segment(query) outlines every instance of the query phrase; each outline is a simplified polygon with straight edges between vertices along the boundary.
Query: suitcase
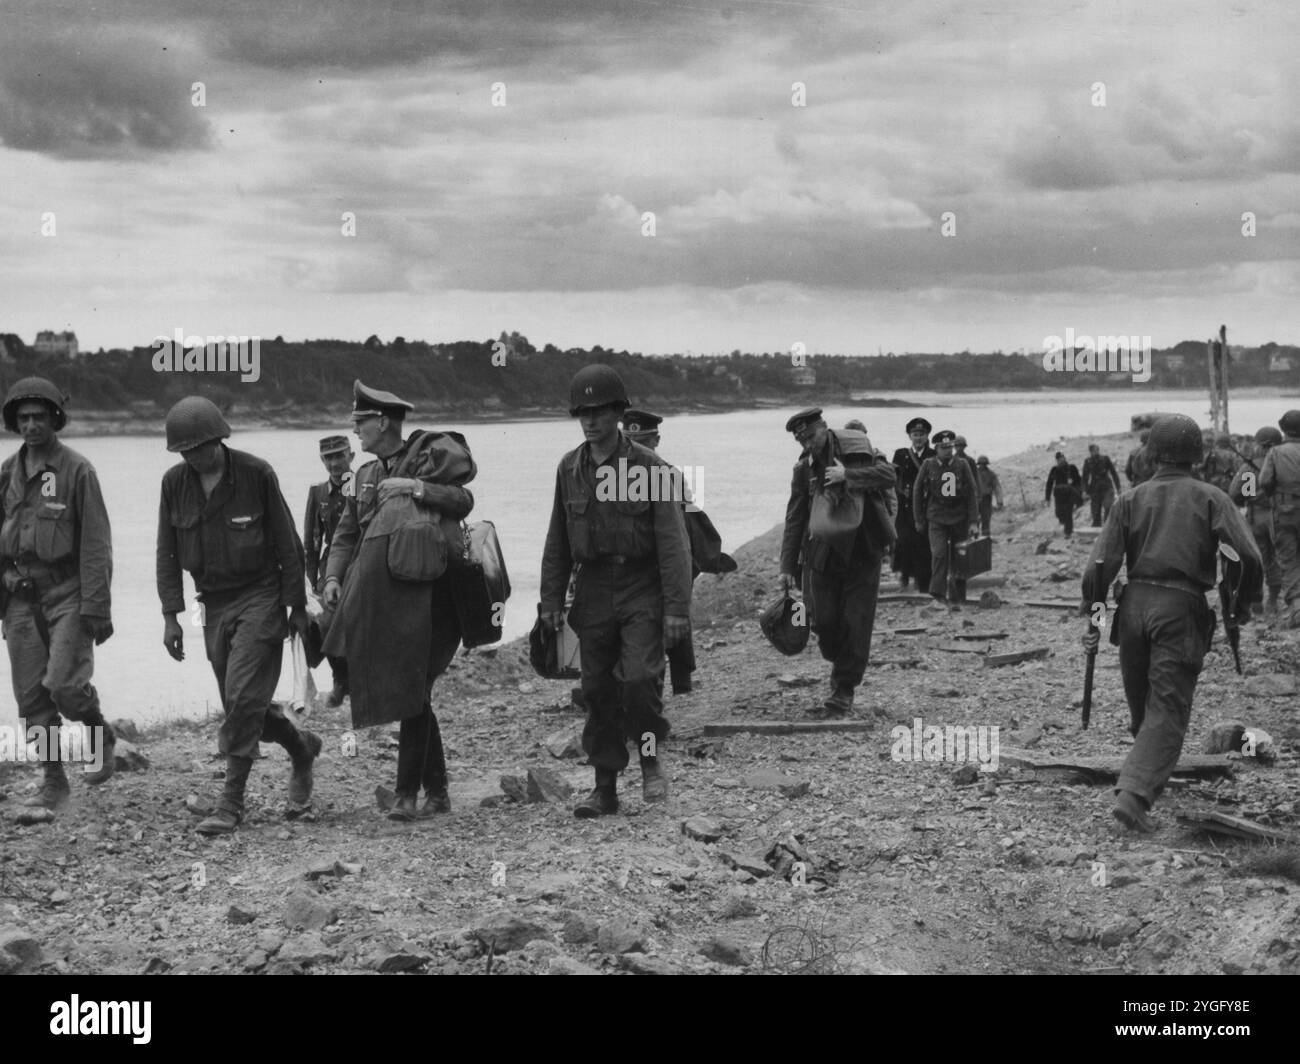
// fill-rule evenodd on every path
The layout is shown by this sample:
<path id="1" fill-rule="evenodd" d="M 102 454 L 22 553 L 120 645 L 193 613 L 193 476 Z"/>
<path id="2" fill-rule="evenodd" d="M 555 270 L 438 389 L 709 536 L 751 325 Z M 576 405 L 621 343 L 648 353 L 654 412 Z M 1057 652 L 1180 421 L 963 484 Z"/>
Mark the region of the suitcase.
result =
<path id="1" fill-rule="evenodd" d="M 489 645 L 501 641 L 504 620 L 504 605 L 510 594 L 510 584 L 494 525 L 487 520 L 465 526 L 463 560 L 451 568 L 453 598 L 462 633 L 462 643 L 466 648 Z"/>
<path id="2" fill-rule="evenodd" d="M 954 548 L 953 574 L 955 579 L 966 580 L 991 570 L 992 566 L 992 539 L 986 535 L 959 542 Z"/>

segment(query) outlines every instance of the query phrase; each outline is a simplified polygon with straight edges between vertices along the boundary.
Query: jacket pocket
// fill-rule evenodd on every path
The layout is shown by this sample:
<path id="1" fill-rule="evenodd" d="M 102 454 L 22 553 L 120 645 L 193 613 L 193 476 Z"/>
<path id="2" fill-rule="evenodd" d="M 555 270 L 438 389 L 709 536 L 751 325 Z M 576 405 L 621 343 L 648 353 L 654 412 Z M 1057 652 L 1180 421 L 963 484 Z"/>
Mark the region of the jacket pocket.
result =
<path id="1" fill-rule="evenodd" d="M 613 526 L 614 553 L 631 558 L 644 558 L 655 553 L 652 518 L 649 512 L 651 504 L 648 500 L 635 501 L 619 501 L 614 503 Z"/>
<path id="2" fill-rule="evenodd" d="M 199 516 L 196 514 L 188 515 L 172 511 L 168 518 L 175 534 L 178 564 L 185 570 L 193 572 L 201 566 L 203 560 L 199 527 Z"/>
<path id="3" fill-rule="evenodd" d="M 584 497 L 570 499 L 566 501 L 566 521 L 571 555 L 574 560 L 591 560 L 597 555 L 593 547 L 591 523 L 590 500 Z"/>
<path id="4" fill-rule="evenodd" d="M 236 574 L 252 574 L 261 570 L 266 563 L 266 549 L 263 513 L 248 513 L 229 516 L 225 520 L 224 533 L 227 539 L 232 572 Z"/>
<path id="5" fill-rule="evenodd" d="M 74 550 L 74 531 L 72 517 L 66 504 L 51 502 L 46 502 L 37 513 L 34 534 L 36 555 L 43 561 L 49 562 L 59 561 L 72 555 Z"/>

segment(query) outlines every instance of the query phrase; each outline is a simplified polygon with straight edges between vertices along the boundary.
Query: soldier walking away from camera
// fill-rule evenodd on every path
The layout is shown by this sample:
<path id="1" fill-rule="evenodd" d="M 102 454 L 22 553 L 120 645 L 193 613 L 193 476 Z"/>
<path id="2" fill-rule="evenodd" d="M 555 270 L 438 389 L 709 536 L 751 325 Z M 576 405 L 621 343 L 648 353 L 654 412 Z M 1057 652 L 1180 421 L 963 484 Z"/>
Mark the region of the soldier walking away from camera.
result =
<path id="1" fill-rule="evenodd" d="M 869 660 L 883 558 L 894 538 L 884 495 L 894 492 L 897 477 L 892 465 L 876 453 L 866 433 L 828 428 L 819 408 L 809 408 L 790 417 L 785 426 L 802 448 L 801 458 L 794 466 L 782 540 L 780 568 L 783 593 L 801 585 L 812 631 L 817 634 L 822 657 L 831 664 L 831 695 L 808 715 L 838 717 L 849 714 Z"/>
<path id="2" fill-rule="evenodd" d="M 449 551 L 462 549 L 460 521 L 471 512 L 475 499 L 466 487 L 478 470 L 465 440 L 459 433 L 416 430 L 403 439 L 404 420 L 414 405 L 389 392 L 367 387 L 355 380 L 353 419 L 362 450 L 376 456 L 355 473 L 355 502 L 345 510 L 334 535 L 326 567 L 322 602 L 337 612 L 324 646 L 326 654 L 347 656 L 352 722 L 358 728 L 400 721 L 396 798 L 388 818 L 400 821 L 424 819 L 450 811 L 447 769 L 439 724 L 430 701 L 433 681 L 446 670 L 460 644 L 461 630 L 448 574 L 425 581 L 395 578 L 389 568 L 389 541 L 405 501 L 436 516 Z M 425 791 L 425 802 L 416 807 L 421 783 Z"/>
<path id="3" fill-rule="evenodd" d="M 1216 435 L 1211 432 L 1210 436 L 1213 441 L 1213 446 L 1207 449 L 1205 460 L 1201 468 L 1202 479 L 1227 493 L 1234 477 L 1242 462 L 1235 452 L 1231 435 L 1227 433 L 1220 433 Z"/>
<path id="4" fill-rule="evenodd" d="M 932 426 L 925 418 L 917 417 L 907 423 L 906 430 L 911 442 L 909 447 L 897 449 L 893 456 L 898 504 L 896 522 L 896 544 L 892 568 L 900 573 L 900 589 L 906 590 L 910 580 L 914 579 L 918 592 L 924 592 L 929 585 L 932 562 L 928 536 L 918 531 L 912 508 L 915 482 L 924 461 L 936 456 L 936 450 L 928 444 Z"/>
<path id="5" fill-rule="evenodd" d="M 197 832 L 207 835 L 231 834 L 243 818 L 246 783 L 261 740 L 281 744 L 292 761 L 285 815 L 292 819 L 310 810 L 314 764 L 322 743 L 312 732 L 300 731 L 272 701 L 281 672 L 284 644 L 290 627 L 302 638 L 307 634 L 302 548 L 274 470 L 264 460 L 224 445 L 231 431 L 218 408 L 207 398 L 191 396 L 177 402 L 166 416 L 167 451 L 180 454 L 183 461 L 167 470 L 162 479 L 156 554 L 156 581 L 165 621 L 163 642 L 167 651 L 177 662 L 184 659 L 184 634 L 178 615 L 185 611 L 182 569 L 191 573 L 201 609 L 206 654 L 216 677 L 224 718 L 219 730 L 219 751 L 227 758 L 224 788 L 213 813 L 198 824 Z"/>
<path id="6" fill-rule="evenodd" d="M 736 571 L 736 561 L 721 550 L 721 538 L 705 513 L 695 504 L 688 487 L 680 480 L 681 474 L 674 468 L 675 483 L 682 483 L 683 497 L 683 513 L 690 545 L 692 581 L 702 572 L 717 574 Z M 674 695 L 690 693 L 693 685 L 692 674 L 697 669 L 692 637 L 689 631 L 686 637 L 667 649 L 671 684 Z M 630 440 L 656 453 L 660 442 L 660 425 L 664 418 L 650 412 L 629 408 L 622 415 L 623 432 Z"/>
<path id="7" fill-rule="evenodd" d="M 1106 599 L 1106 590 L 1126 563 L 1129 578 L 1115 622 L 1122 676 L 1135 741 L 1120 772 L 1114 816 L 1131 831 L 1154 832 L 1149 812 L 1177 764 L 1190 718 L 1194 690 L 1213 631 L 1213 616 L 1204 596 L 1218 581 L 1217 556 L 1221 542 L 1235 549 L 1243 564 L 1234 624 L 1249 620 L 1249 601 L 1259 592 L 1262 562 L 1246 523 L 1225 494 L 1191 475 L 1202 456 L 1202 440 L 1194 420 L 1175 414 L 1156 421 L 1148 443 L 1159 468 L 1154 478 L 1120 497 L 1093 549 L 1081 586 L 1086 610 Z M 1085 649 L 1095 650 L 1101 633 L 1094 629 L 1083 637 Z"/>
<path id="8" fill-rule="evenodd" d="M 1283 626 L 1300 627 L 1300 410 L 1289 410 L 1278 422 L 1285 439 L 1269 451 L 1262 466 L 1259 481 L 1261 494 L 1271 502 L 1273 511 L 1272 523 L 1274 544 L 1287 616 L 1277 618 Z"/>
<path id="9" fill-rule="evenodd" d="M 1142 430 L 1139 436 L 1139 446 L 1132 451 L 1127 459 L 1125 474 L 1131 487 L 1135 487 L 1139 484 L 1149 480 L 1154 474 L 1156 466 L 1147 448 L 1150 430 Z"/>
<path id="10" fill-rule="evenodd" d="M 977 468 L 976 477 L 980 491 L 979 514 L 980 534 L 987 537 L 990 533 L 992 512 L 996 500 L 996 509 L 1000 510 L 1004 508 L 1001 485 L 996 473 L 991 470 L 989 458 L 981 455 L 977 460 Z"/>
<path id="11" fill-rule="evenodd" d="M 84 777 L 87 783 L 101 784 L 114 774 L 115 736 L 102 714 L 97 691 L 92 684 L 93 648 L 112 636 L 110 601 L 112 555 L 109 519 L 94 468 L 86 458 L 62 444 L 57 435 L 67 423 L 66 398 L 50 380 L 34 377 L 17 381 L 3 403 L 3 426 L 24 439 L 20 449 L 0 466 L 0 493 L 4 517 L 0 532 L 0 600 L 16 704 L 24 729 L 43 729 L 43 783 L 37 794 L 22 804 L 54 809 L 66 803 L 71 789 L 60 757 L 59 726 L 62 717 L 90 728 L 92 748 L 103 760 L 98 768 Z"/>
<path id="12" fill-rule="evenodd" d="M 319 445 L 320 458 L 328 474 L 328 479 L 309 488 L 303 534 L 306 577 L 315 594 L 319 596 L 323 593 L 324 575 L 321 571 L 321 562 L 328 559 L 330 544 L 344 512 L 355 495 L 351 465 L 354 456 L 346 436 L 334 435 L 321 438 Z M 348 687 L 346 658 L 336 655 L 329 658 L 333 682 L 331 691 L 324 704 L 329 708 L 337 708 L 346 696 Z M 334 618 L 334 611 L 326 609 L 321 615 L 318 624 L 324 641 Z"/>
<path id="13" fill-rule="evenodd" d="M 978 509 L 974 479 L 967 464 L 956 457 L 953 431 L 942 431 L 933 437 L 938 454 L 924 463 L 914 486 L 913 510 L 916 516 L 917 530 L 928 534 L 932 564 L 929 593 L 940 603 L 952 608 L 965 601 L 965 581 L 953 578 L 949 589 L 956 544 L 978 534 Z"/>
<path id="14" fill-rule="evenodd" d="M 1261 467 L 1271 449 L 1284 441 L 1280 430 L 1272 426 L 1264 426 L 1254 435 L 1254 451 L 1252 457 L 1242 463 L 1230 486 L 1228 493 L 1234 504 L 1246 507 L 1246 519 L 1260 551 L 1268 594 L 1268 601 L 1263 607 L 1264 619 L 1271 622 L 1277 620 L 1278 602 L 1282 586 L 1281 572 L 1275 548 L 1273 532 L 1273 500 L 1262 493 L 1259 483 Z"/>
<path id="15" fill-rule="evenodd" d="M 1075 507 L 1082 501 L 1081 477 L 1077 467 L 1068 462 L 1063 452 L 1056 452 L 1056 463 L 1049 472 L 1046 484 L 1046 501 L 1055 503 L 1056 516 L 1063 526 L 1065 538 L 1071 538 L 1073 530 L 1073 516 Z"/>
<path id="16" fill-rule="evenodd" d="M 632 492 L 596 490 L 599 482 L 628 485 L 635 470 L 650 483 L 663 483 L 668 464 L 619 432 L 619 419 L 629 404 L 623 381 L 611 367 L 591 364 L 577 372 L 571 382 L 569 415 L 579 419 L 586 442 L 561 458 L 542 563 L 539 615 L 544 627 L 555 632 L 562 623 L 565 594 L 574 564 L 580 565 L 568 622 L 579 638 L 582 690 L 588 714 L 581 741 L 595 770 L 595 788 L 573 811 L 581 819 L 617 813 L 617 774 L 628 765 L 627 739 L 638 745 L 645 801 L 666 801 L 670 783 L 661 765 L 660 749 L 670 729 L 661 704 L 665 651 L 688 636 L 691 593 L 691 554 L 679 493 L 656 491 L 650 500 Z"/>
<path id="17" fill-rule="evenodd" d="M 1085 460 L 1082 473 L 1082 487 L 1091 504 L 1091 523 L 1093 527 L 1100 527 L 1107 517 L 1122 486 L 1112 460 L 1101 452 L 1098 444 L 1089 444 L 1089 457 Z"/>

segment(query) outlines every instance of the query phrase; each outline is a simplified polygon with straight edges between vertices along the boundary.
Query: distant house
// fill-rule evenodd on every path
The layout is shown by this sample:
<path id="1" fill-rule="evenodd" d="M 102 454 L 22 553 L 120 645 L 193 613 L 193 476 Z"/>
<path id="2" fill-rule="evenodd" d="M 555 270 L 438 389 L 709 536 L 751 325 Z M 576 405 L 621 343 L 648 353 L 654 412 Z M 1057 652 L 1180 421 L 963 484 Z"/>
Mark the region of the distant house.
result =
<path id="1" fill-rule="evenodd" d="M 1293 359 L 1288 356 L 1275 353 L 1271 355 L 1269 362 L 1269 372 L 1273 373 L 1286 372 L 1291 372 L 1296 368 Z"/>
<path id="2" fill-rule="evenodd" d="M 816 375 L 814 370 L 808 366 L 797 366 L 791 368 L 789 372 L 791 384 L 797 387 L 814 387 L 816 384 Z"/>
<path id="3" fill-rule="evenodd" d="M 37 334 L 33 347 L 37 354 L 42 356 L 51 355 L 72 358 L 76 358 L 79 350 L 78 342 L 75 333 L 71 331 L 56 333 L 52 331 L 42 331 Z"/>

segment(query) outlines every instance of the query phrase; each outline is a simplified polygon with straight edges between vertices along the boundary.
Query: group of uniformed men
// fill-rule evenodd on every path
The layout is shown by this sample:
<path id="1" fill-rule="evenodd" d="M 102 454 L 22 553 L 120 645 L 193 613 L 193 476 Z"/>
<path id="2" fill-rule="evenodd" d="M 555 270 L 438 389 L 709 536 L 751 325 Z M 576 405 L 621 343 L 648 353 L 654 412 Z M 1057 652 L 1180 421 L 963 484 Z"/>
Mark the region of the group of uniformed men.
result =
<path id="1" fill-rule="evenodd" d="M 300 541 L 270 464 L 224 444 L 231 431 L 214 403 L 199 397 L 182 398 L 166 415 L 167 448 L 183 459 L 163 476 L 157 538 L 157 577 L 167 653 L 184 658 L 182 569 L 191 573 L 202 609 L 205 646 L 224 708 L 218 743 L 227 763 L 222 798 L 197 829 L 206 834 L 232 833 L 242 818 L 245 785 L 260 741 L 279 742 L 291 757 L 287 817 L 309 810 L 320 738 L 294 724 L 273 701 L 287 629 L 309 637 L 304 573 L 325 608 L 318 624 L 335 679 L 328 705 L 349 696 L 354 727 L 401 722 L 394 820 L 420 820 L 450 810 L 444 752 L 429 689 L 458 649 L 460 630 L 447 579 L 399 579 L 391 573 L 389 541 L 421 509 L 455 529 L 473 507 L 474 459 L 458 432 L 402 432 L 411 403 L 356 381 L 352 418 L 360 446 L 375 458 L 351 476 L 351 449 L 341 435 L 322 439 L 319 452 L 330 479 L 312 488 Z M 669 730 L 662 703 L 665 650 L 674 658 L 675 688 L 689 689 L 691 585 L 696 572 L 735 569 L 730 557 L 695 547 L 685 492 L 607 494 L 596 487 L 608 474 L 677 472 L 655 453 L 661 417 L 631 408 L 623 382 L 612 368 L 594 364 L 571 381 L 569 414 L 579 420 L 586 441 L 560 459 L 542 563 L 539 619 L 553 633 L 567 620 L 580 640 L 585 750 L 595 771 L 595 789 L 574 808 L 582 819 L 618 811 L 617 776 L 629 763 L 628 740 L 638 747 L 644 800 L 664 801 L 670 786 L 658 754 Z M 964 599 L 964 585 L 948 573 L 952 544 L 986 530 L 993 498 L 1001 509 L 1001 488 L 985 459 L 973 463 L 955 432 L 936 433 L 922 417 L 906 425 L 912 443 L 887 462 L 858 423 L 835 431 L 815 407 L 794 415 L 785 425 L 803 451 L 793 471 L 780 557 L 781 591 L 800 586 L 823 657 L 831 663 L 831 692 L 814 714 L 840 717 L 850 711 L 868 660 L 883 558 L 948 604 Z M 1127 560 L 1129 583 L 1115 624 L 1135 743 L 1121 778 L 1115 816 L 1135 831 L 1153 828 L 1146 815 L 1177 760 L 1210 630 L 1204 592 L 1214 585 L 1214 555 L 1220 541 L 1235 548 L 1242 562 L 1236 624 L 1248 618 L 1264 569 L 1251 529 L 1222 490 L 1190 473 L 1202 460 L 1202 437 L 1192 420 L 1177 416 L 1157 421 L 1148 444 L 1154 476 L 1106 505 L 1110 512 L 1083 585 L 1085 603 L 1105 600 L 1105 589 Z M 4 424 L 25 442 L 0 468 L 0 564 L 4 621 L 19 712 L 27 726 L 57 726 L 61 716 L 100 730 L 105 761 L 86 781 L 99 784 L 113 775 L 113 737 L 91 682 L 93 646 L 111 637 L 111 545 L 107 513 L 92 466 L 57 438 L 67 419 L 65 398 L 50 381 L 30 377 L 13 385 L 3 405 Z M 1285 440 L 1268 450 L 1255 492 L 1244 489 L 1239 469 L 1229 486 L 1271 508 L 1272 544 L 1288 603 L 1300 605 L 1300 410 L 1280 421 Z M 43 786 L 31 802 L 54 809 L 68 799 L 69 785 L 56 749 L 46 751 Z M 1099 462 L 1090 471 L 1111 496 L 1115 468 Z"/>

